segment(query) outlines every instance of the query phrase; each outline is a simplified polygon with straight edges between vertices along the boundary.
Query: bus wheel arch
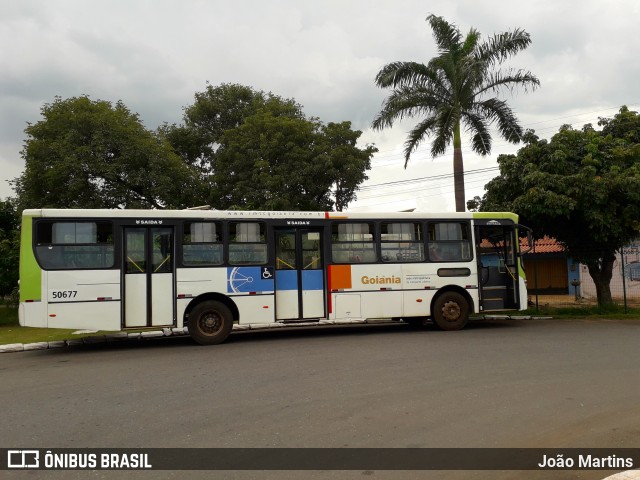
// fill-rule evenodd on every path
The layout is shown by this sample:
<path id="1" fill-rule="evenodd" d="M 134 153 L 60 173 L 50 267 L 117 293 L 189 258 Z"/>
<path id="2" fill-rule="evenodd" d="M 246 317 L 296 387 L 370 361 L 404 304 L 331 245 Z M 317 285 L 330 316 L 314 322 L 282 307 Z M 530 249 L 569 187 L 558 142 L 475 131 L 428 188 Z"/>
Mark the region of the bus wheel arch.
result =
<path id="1" fill-rule="evenodd" d="M 474 306 L 472 298 L 466 290 L 460 287 L 454 286 L 441 289 L 433 299 L 431 305 L 431 317 L 436 328 L 447 331 L 462 330 L 468 323 L 470 313 L 474 311 Z"/>
<path id="2" fill-rule="evenodd" d="M 218 344 L 224 342 L 230 333 L 234 323 L 238 321 L 239 317 L 239 312 L 237 307 L 233 301 L 224 295 L 212 293 L 201 295 L 197 297 L 190 303 L 185 312 L 184 324 L 188 325 L 189 333 L 196 342 L 203 345 L 209 345 Z"/>

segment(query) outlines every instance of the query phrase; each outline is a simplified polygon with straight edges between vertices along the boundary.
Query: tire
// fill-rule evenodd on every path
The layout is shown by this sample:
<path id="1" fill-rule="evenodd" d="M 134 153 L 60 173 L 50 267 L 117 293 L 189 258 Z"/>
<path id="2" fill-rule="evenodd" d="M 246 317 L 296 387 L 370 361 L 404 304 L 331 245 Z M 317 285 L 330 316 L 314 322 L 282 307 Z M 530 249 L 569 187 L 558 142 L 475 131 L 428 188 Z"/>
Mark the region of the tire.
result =
<path id="1" fill-rule="evenodd" d="M 459 293 L 455 292 L 445 292 L 436 298 L 433 308 L 432 316 L 434 323 L 439 329 L 448 331 L 461 330 L 467 325 L 469 318 L 469 304 L 465 297 Z"/>
<path id="2" fill-rule="evenodd" d="M 225 341 L 229 335 L 233 326 L 233 317 L 228 307 L 221 303 L 216 301 L 206 301 L 199 304 L 193 309 L 189 315 L 188 325 L 189 333 L 194 341 L 202 345 L 210 345 L 219 344 Z"/>

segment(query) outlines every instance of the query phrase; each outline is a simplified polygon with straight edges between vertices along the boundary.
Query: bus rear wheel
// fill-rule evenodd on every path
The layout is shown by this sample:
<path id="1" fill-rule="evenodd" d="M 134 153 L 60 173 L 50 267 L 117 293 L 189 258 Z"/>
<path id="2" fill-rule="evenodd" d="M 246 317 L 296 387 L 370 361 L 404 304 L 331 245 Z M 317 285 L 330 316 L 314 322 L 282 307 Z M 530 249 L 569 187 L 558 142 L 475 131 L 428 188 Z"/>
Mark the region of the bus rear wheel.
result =
<path id="1" fill-rule="evenodd" d="M 199 304 L 193 309 L 189 315 L 188 325 L 189 333 L 196 342 L 202 345 L 212 345 L 224 342 L 230 333 L 233 326 L 233 318 L 230 309 L 222 303 L 215 301 L 206 301 Z"/>
<path id="2" fill-rule="evenodd" d="M 433 311 L 433 319 L 434 323 L 439 329 L 448 331 L 461 330 L 467 325 L 469 317 L 469 304 L 465 297 L 459 293 L 455 292 L 445 292 L 438 297 L 435 301 Z"/>

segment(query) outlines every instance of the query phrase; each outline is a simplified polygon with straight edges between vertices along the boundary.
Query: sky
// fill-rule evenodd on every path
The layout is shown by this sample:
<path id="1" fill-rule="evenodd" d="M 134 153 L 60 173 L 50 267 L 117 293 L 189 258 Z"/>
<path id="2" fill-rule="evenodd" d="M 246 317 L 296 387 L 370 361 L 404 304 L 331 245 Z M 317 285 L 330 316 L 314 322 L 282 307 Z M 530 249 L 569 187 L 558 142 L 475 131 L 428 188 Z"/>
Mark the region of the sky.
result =
<path id="1" fill-rule="evenodd" d="M 152 131 L 165 122 L 181 124 L 183 111 L 208 84 L 238 83 L 298 101 L 306 114 L 327 122 L 352 121 L 352 128 L 362 131 L 361 144 L 374 143 L 379 150 L 351 211 L 395 211 L 414 208 L 420 211 L 454 211 L 451 149 L 438 159 L 430 157 L 428 139 L 414 154 L 404 170 L 403 144 L 407 133 L 419 119 L 404 121 L 381 131 L 373 131 L 369 126 L 389 92 L 374 85 L 375 74 L 386 64 L 395 61 L 427 62 L 438 53 L 426 17 L 430 14 L 442 16 L 466 34 L 473 26 L 485 37 L 518 27 L 528 31 L 533 41 L 528 48 L 505 62 L 504 66 L 529 70 L 539 78 L 542 86 L 533 92 L 506 92 L 500 96 L 509 102 L 524 128 L 532 128 L 541 138 L 550 138 L 563 123 L 578 127 L 614 115 L 623 104 L 637 111 L 640 107 L 640 62 L 636 59 L 640 48 L 640 2 L 633 0 L 544 0 L 532 1 L 464 0 L 313 0 L 89 0 L 0 0 L 0 164 L 0 199 L 14 195 L 9 181 L 19 176 L 25 167 L 21 156 L 27 124 L 39 122 L 41 107 L 59 97 L 87 95 L 93 100 L 122 101 Z M 495 135 L 491 155 L 479 158 L 471 150 L 468 138 L 463 137 L 467 198 L 483 194 L 485 184 L 498 174 L 496 159 L 500 153 L 516 153 L 518 148 Z"/>

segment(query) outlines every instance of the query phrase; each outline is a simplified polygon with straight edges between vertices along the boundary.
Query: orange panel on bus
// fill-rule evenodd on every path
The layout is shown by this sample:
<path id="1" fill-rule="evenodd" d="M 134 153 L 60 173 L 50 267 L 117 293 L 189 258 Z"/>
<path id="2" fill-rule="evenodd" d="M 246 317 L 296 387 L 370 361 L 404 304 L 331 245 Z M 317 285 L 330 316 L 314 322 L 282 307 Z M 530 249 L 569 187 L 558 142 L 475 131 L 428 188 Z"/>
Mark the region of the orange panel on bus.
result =
<path id="1" fill-rule="evenodd" d="M 346 289 L 352 289 L 351 269 L 351 265 L 329 265 L 328 268 L 328 277 L 329 289 L 330 291 Z"/>

